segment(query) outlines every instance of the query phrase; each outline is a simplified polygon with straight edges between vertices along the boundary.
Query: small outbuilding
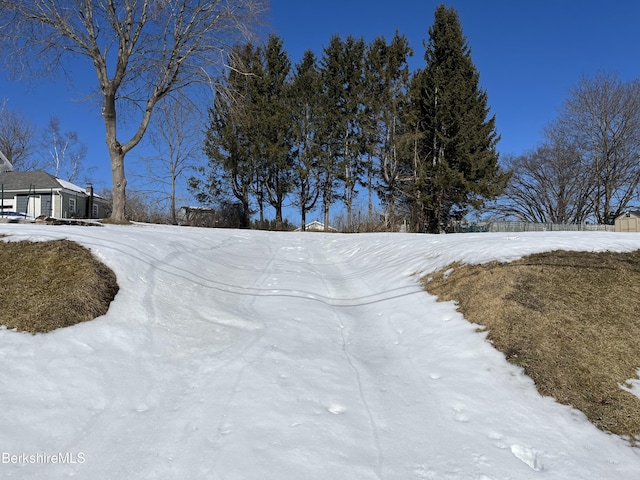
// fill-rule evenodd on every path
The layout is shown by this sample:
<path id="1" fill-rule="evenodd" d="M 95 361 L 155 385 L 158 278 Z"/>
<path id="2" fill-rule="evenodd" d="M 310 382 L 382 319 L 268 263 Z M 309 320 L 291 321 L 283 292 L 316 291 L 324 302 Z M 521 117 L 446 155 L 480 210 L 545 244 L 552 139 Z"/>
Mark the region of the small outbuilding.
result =
<path id="1" fill-rule="evenodd" d="M 210 208 L 200 207 L 190 207 L 184 206 L 180 208 L 176 214 L 176 220 L 178 221 L 178 225 L 185 226 L 207 227 L 212 228 L 217 226 L 219 218 L 215 210 Z"/>
<path id="2" fill-rule="evenodd" d="M 615 232 L 640 232 L 640 211 L 638 210 L 626 212 L 618 216 L 615 220 Z"/>

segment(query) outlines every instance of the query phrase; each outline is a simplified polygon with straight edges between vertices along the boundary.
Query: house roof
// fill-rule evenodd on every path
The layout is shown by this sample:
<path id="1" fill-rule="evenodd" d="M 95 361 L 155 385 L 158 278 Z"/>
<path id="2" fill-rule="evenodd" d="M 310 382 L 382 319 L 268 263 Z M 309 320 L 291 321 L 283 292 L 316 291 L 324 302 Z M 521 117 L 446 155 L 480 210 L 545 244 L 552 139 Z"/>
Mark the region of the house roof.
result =
<path id="1" fill-rule="evenodd" d="M 310 222 L 305 225 L 305 230 L 308 231 L 324 231 L 324 223 L 323 223 L 318 220 L 313 220 L 315 221 Z M 337 231 L 334 227 L 328 226 L 328 231 Z M 298 228 L 294 231 L 301 231 L 301 228 Z"/>
<path id="2" fill-rule="evenodd" d="M 40 189 L 61 188 L 61 185 L 54 176 L 44 171 L 11 171 L 0 174 L 0 183 L 3 187 L 5 191 L 18 190 L 28 190 L 30 187 Z"/>

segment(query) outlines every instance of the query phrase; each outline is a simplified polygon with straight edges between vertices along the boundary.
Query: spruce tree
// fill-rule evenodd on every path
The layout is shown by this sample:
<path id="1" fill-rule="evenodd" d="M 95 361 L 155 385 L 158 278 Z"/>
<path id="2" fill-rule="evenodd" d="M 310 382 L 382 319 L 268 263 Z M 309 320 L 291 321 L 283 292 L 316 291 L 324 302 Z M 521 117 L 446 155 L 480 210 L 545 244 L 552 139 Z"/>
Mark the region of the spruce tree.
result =
<path id="1" fill-rule="evenodd" d="M 324 48 L 321 60 L 321 72 L 322 84 L 320 112 L 320 119 L 317 132 L 321 139 L 320 172 L 321 193 L 326 229 L 329 221 L 329 208 L 340 197 L 344 202 L 347 212 L 347 228 L 351 228 L 351 210 L 362 168 L 360 155 L 362 150 L 362 140 L 361 121 L 364 86 L 364 71 L 363 60 L 365 52 L 364 40 L 348 36 L 344 41 L 336 35 L 331 38 L 328 46 Z M 342 196 L 337 191 L 338 185 L 344 186 Z"/>
<path id="2" fill-rule="evenodd" d="M 275 35 L 270 35 L 266 46 L 260 49 L 261 57 L 261 72 L 254 78 L 257 86 L 255 104 L 256 108 L 254 113 L 256 142 L 261 167 L 259 171 L 266 195 L 267 203 L 275 209 L 276 230 L 283 229 L 283 205 L 286 197 L 292 189 L 292 144 L 293 126 L 290 97 L 291 89 L 289 76 L 291 68 L 291 63 L 287 53 L 283 49 L 283 40 Z"/>
<path id="3" fill-rule="evenodd" d="M 299 208 L 301 216 L 301 229 L 305 230 L 306 220 L 306 214 L 315 207 L 319 194 L 319 175 L 318 160 L 319 150 L 317 129 L 319 98 L 317 94 L 321 86 L 321 80 L 315 55 L 312 50 L 306 50 L 300 63 L 296 65 L 291 88 L 291 98 L 293 125 L 293 172 L 294 198 L 292 203 Z"/>
<path id="4" fill-rule="evenodd" d="M 402 167 L 402 155 L 400 151 L 402 139 L 402 117 L 407 101 L 407 87 L 409 76 L 408 59 L 413 53 L 405 37 L 396 32 L 391 42 L 387 43 L 384 37 L 377 37 L 369 46 L 367 53 L 366 75 L 367 96 L 365 110 L 367 121 L 366 125 L 367 141 L 365 145 L 367 153 L 378 160 L 377 167 L 372 164 L 368 165 L 369 179 L 374 173 L 378 178 L 377 191 L 385 210 L 385 226 L 395 231 L 396 208 L 400 194 L 401 179 L 405 176 Z M 372 209 L 370 197 L 370 213 Z"/>
<path id="5" fill-rule="evenodd" d="M 436 9 L 434 25 L 429 29 L 429 38 L 425 53 L 426 67 L 415 74 L 411 90 L 412 104 L 416 118 L 415 138 L 414 178 L 408 192 L 414 213 L 415 230 L 435 233 L 444 231 L 452 218 L 461 218 L 470 206 L 480 207 L 484 200 L 493 198 L 502 192 L 509 176 L 499 174 L 496 144 L 499 139 L 495 125 L 495 116 L 489 117 L 488 96 L 479 86 L 479 74 L 472 61 L 470 48 L 464 35 L 456 10 L 441 5 Z"/>
<path id="6" fill-rule="evenodd" d="M 251 217 L 251 200 L 252 186 L 256 177 L 256 166 L 255 106 L 255 72 L 260 63 L 259 52 L 250 42 L 245 45 L 235 48 L 232 56 L 233 62 L 224 80 L 217 85 L 213 108 L 209 109 L 209 125 L 206 132 L 204 151 L 209 160 L 206 170 L 206 179 L 200 180 L 194 178 L 190 180 L 190 188 L 202 203 L 212 203 L 229 204 L 228 198 L 233 197 L 241 204 L 242 212 L 240 226 L 247 229 L 250 225 Z"/>

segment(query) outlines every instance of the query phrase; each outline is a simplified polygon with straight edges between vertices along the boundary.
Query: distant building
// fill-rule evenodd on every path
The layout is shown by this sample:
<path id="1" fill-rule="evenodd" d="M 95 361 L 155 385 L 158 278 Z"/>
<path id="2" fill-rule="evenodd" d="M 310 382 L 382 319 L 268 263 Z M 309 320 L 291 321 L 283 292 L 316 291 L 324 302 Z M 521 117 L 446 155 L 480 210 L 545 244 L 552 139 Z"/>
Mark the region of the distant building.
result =
<path id="1" fill-rule="evenodd" d="M 632 211 L 626 212 L 618 216 L 615 220 L 615 232 L 640 232 L 640 211 L 636 210 L 637 211 Z"/>
<path id="2" fill-rule="evenodd" d="M 218 216 L 214 209 L 202 207 L 190 207 L 182 206 L 175 215 L 179 225 L 186 226 L 207 227 L 212 228 L 217 226 L 218 222 Z"/>
<path id="3" fill-rule="evenodd" d="M 23 213 L 33 217 L 44 215 L 59 218 L 104 218 L 110 213 L 111 205 L 106 199 L 94 193 L 91 184 L 84 188 L 58 178 L 44 171 L 27 171 L 23 172 L 11 171 L 0 173 L 0 214 L 11 211 Z"/>
<path id="4" fill-rule="evenodd" d="M 325 227 L 324 223 L 323 223 L 318 220 L 313 221 L 305 225 L 305 231 L 318 232 L 325 232 Z M 337 230 L 329 225 L 326 231 L 331 232 L 337 232 Z M 297 232 L 302 231 L 301 227 L 294 230 Z"/>

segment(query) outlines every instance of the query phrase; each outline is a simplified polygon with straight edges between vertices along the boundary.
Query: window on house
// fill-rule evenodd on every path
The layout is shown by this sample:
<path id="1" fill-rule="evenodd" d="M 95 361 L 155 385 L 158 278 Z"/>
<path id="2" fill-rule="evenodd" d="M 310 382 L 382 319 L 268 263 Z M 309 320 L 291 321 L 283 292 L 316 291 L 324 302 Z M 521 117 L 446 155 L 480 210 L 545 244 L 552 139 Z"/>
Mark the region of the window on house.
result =
<path id="1" fill-rule="evenodd" d="M 98 218 L 99 214 L 98 207 L 98 205 L 94 204 L 92 206 L 92 218 Z"/>
<path id="2" fill-rule="evenodd" d="M 69 200 L 69 212 L 70 216 L 72 216 L 76 214 L 76 200 L 74 197 L 70 197 Z"/>

